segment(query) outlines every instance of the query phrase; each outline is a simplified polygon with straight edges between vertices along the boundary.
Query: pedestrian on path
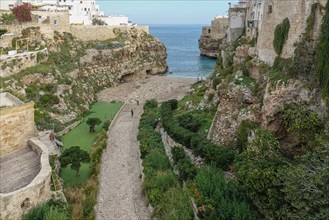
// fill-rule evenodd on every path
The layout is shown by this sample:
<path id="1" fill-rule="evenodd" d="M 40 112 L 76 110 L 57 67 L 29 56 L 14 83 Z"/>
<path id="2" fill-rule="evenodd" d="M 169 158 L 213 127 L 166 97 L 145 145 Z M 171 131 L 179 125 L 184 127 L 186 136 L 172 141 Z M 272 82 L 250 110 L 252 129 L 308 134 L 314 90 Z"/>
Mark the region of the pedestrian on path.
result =
<path id="1" fill-rule="evenodd" d="M 137 105 L 139 105 L 139 100 L 136 100 Z"/>
<path id="2" fill-rule="evenodd" d="M 133 109 L 131 109 L 131 115 L 133 118 L 134 113 Z"/>

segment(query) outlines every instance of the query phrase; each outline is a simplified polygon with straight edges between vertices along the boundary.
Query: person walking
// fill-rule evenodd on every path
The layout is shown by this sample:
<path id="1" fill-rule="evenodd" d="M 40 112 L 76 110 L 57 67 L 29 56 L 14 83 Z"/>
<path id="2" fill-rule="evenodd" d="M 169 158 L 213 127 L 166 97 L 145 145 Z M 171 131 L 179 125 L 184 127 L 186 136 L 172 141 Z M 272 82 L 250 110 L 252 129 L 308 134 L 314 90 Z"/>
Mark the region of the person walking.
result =
<path id="1" fill-rule="evenodd" d="M 131 115 L 133 118 L 134 113 L 133 109 L 131 109 Z"/>

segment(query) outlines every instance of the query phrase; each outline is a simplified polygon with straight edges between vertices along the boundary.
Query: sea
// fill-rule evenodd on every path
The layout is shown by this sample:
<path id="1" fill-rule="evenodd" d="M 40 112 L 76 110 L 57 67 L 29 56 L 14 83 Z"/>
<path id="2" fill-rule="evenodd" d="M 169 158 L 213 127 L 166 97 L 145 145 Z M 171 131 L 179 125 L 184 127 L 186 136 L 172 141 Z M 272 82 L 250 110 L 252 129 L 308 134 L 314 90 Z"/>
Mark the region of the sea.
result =
<path id="1" fill-rule="evenodd" d="M 203 25 L 149 25 L 149 29 L 150 33 L 161 41 L 166 46 L 167 50 L 167 57 L 168 71 L 166 75 L 171 76 L 182 77 L 195 78 L 199 77 L 205 78 L 211 74 L 216 64 L 216 60 L 200 56 L 200 52 L 198 46 L 198 40 L 201 35 Z"/>

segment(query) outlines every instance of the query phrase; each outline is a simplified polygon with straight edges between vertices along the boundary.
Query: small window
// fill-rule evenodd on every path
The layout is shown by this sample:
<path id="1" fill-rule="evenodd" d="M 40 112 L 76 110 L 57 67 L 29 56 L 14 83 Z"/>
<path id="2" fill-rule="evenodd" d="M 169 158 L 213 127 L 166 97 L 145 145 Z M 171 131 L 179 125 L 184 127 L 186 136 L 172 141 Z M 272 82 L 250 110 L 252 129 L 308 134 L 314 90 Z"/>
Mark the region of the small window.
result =
<path id="1" fill-rule="evenodd" d="M 61 0 L 58 1 L 61 2 Z"/>
<path id="2" fill-rule="evenodd" d="M 80 4 L 82 4 L 82 1 L 80 1 Z"/>
<path id="3" fill-rule="evenodd" d="M 87 8 L 84 8 L 84 11 L 87 11 Z"/>
<path id="4" fill-rule="evenodd" d="M 71 10 L 71 7 L 68 7 L 69 10 Z"/>
<path id="5" fill-rule="evenodd" d="M 208 29 L 208 33 L 212 32 L 210 31 L 212 30 Z"/>
<path id="6" fill-rule="evenodd" d="M 273 7 L 274 6 L 270 5 L 268 7 L 268 14 L 271 14 L 273 11 Z"/>
<path id="7" fill-rule="evenodd" d="M 65 2 L 66 2 L 66 0 L 62 0 Z"/>
<path id="8" fill-rule="evenodd" d="M 54 20 L 54 25 L 58 24 L 57 23 L 57 20 Z"/>

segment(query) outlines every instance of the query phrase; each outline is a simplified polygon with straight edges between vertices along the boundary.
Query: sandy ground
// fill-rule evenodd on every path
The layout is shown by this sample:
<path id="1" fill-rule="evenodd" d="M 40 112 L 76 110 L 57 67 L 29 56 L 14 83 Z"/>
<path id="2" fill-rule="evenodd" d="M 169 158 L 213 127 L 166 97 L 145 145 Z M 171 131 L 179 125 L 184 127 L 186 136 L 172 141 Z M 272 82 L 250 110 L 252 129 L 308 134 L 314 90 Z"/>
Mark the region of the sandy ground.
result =
<path id="1" fill-rule="evenodd" d="M 96 219 L 102 220 L 117 219 L 127 220 L 134 219 L 150 219 L 151 216 L 145 200 L 142 195 L 141 190 L 141 177 L 142 169 L 140 164 L 139 149 L 137 138 L 139 121 L 143 110 L 143 103 L 148 99 L 154 98 L 160 101 L 176 98 L 182 98 L 190 89 L 190 85 L 196 81 L 196 79 L 181 78 L 158 76 L 154 76 L 147 79 L 125 83 L 113 88 L 107 89 L 98 94 L 98 101 L 108 101 L 116 100 L 125 101 L 125 105 L 113 123 L 108 133 L 108 145 L 106 150 L 103 155 L 102 160 L 100 180 L 100 189 L 96 211 Z M 132 109 L 134 113 L 132 117 L 131 113 Z M 140 101 L 138 105 L 136 100 Z"/>

